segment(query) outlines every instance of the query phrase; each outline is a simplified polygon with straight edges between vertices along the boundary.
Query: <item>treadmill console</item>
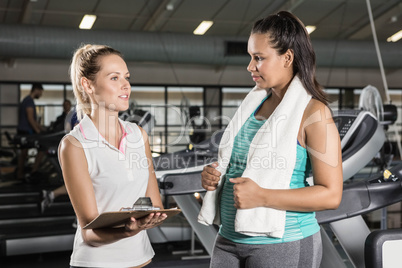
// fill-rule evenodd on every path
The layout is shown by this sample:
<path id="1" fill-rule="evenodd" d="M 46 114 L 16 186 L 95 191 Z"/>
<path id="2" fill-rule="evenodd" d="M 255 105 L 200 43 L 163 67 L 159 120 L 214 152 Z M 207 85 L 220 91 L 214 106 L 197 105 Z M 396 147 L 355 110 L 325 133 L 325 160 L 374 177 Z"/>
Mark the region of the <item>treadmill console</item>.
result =
<path id="1" fill-rule="evenodd" d="M 356 145 L 356 138 L 361 139 L 365 141 L 369 140 L 376 130 L 379 124 L 377 120 L 370 112 L 361 110 L 339 110 L 334 112 L 333 118 L 338 130 L 340 136 L 342 152 L 344 153 L 350 146 Z"/>
<path id="2" fill-rule="evenodd" d="M 350 130 L 358 115 L 361 111 L 355 110 L 340 110 L 336 112 L 336 115 L 334 115 L 334 120 L 340 136 L 341 141 L 347 133 Z"/>
<path id="3" fill-rule="evenodd" d="M 339 110 L 333 112 L 333 118 L 339 133 L 341 142 L 343 166 L 343 176 L 344 180 L 347 180 L 364 167 L 368 163 L 369 163 L 376 154 L 381 148 L 385 140 L 385 134 L 383 128 L 372 113 L 362 110 Z"/>

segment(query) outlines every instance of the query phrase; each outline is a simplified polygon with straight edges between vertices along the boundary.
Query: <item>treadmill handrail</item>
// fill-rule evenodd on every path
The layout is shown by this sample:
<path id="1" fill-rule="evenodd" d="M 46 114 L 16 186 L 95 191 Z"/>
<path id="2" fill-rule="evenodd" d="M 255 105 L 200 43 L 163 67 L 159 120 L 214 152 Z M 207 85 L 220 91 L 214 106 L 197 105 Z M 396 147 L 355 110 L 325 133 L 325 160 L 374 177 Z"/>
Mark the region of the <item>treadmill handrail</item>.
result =
<path id="1" fill-rule="evenodd" d="M 350 184 L 344 186 L 341 204 L 339 206 L 336 210 L 328 210 L 316 212 L 316 217 L 319 224 L 331 222 L 353 217 L 358 215 L 362 215 L 398 202 L 402 200 L 402 180 L 378 183 L 378 180 L 382 178 L 382 176 L 369 180 Z M 402 163 L 390 169 L 394 175 L 402 171 Z"/>
<path id="2" fill-rule="evenodd" d="M 168 173 L 163 175 L 159 180 L 159 187 L 162 195 L 175 195 L 192 194 L 196 192 L 205 192 L 206 190 L 202 187 L 201 180 L 201 171 L 194 171 L 196 172 L 180 173 Z"/>

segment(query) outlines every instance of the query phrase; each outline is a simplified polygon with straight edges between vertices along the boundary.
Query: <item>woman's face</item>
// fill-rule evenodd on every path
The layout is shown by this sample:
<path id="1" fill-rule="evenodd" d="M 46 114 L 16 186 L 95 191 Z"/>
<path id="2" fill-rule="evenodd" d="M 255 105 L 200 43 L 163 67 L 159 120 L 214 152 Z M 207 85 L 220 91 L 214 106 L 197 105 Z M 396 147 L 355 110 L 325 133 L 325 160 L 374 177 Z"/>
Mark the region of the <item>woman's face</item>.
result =
<path id="1" fill-rule="evenodd" d="M 251 59 L 247 69 L 251 74 L 253 80 L 259 88 L 267 89 L 271 88 L 280 90 L 286 87 L 292 78 L 293 77 L 292 64 L 293 56 L 289 50 L 284 55 L 278 55 L 277 51 L 270 46 L 269 39 L 267 34 L 251 34 L 248 43 L 248 52 L 251 57 Z"/>
<path id="2" fill-rule="evenodd" d="M 126 111 L 129 107 L 129 99 L 131 91 L 131 87 L 129 81 L 130 75 L 126 63 L 120 56 L 112 54 L 112 55 L 103 56 L 99 58 L 100 70 L 96 75 L 93 85 L 94 90 L 93 93 L 93 101 L 101 107 L 114 111 Z"/>

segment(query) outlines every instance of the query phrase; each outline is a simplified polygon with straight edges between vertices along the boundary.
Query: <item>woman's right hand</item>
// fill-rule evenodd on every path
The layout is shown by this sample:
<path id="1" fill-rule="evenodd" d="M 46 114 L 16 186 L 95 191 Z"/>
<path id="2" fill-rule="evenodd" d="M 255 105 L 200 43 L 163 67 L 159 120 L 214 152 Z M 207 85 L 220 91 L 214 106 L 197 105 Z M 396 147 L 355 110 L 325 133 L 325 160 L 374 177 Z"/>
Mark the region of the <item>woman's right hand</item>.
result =
<path id="1" fill-rule="evenodd" d="M 205 166 L 201 174 L 202 179 L 202 187 L 208 191 L 213 191 L 216 189 L 220 179 L 221 173 L 222 172 L 217 171 L 216 168 L 218 164 L 219 163 L 215 162 L 210 165 Z"/>

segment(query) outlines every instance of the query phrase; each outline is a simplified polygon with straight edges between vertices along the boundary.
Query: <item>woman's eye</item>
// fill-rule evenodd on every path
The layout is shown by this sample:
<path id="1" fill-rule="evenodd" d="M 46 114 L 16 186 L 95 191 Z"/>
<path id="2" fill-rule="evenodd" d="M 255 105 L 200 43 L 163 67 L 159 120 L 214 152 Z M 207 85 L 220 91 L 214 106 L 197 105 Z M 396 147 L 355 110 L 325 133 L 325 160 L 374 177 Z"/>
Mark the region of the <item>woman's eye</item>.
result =
<path id="1" fill-rule="evenodd" d="M 129 81 L 130 81 L 130 77 L 126 77 L 126 80 Z"/>
<path id="2" fill-rule="evenodd" d="M 118 78 L 117 77 L 113 77 L 110 79 L 116 81 Z"/>
<path id="3" fill-rule="evenodd" d="M 258 61 L 264 60 L 263 59 L 263 58 L 259 56 L 257 56 L 254 58 Z"/>

